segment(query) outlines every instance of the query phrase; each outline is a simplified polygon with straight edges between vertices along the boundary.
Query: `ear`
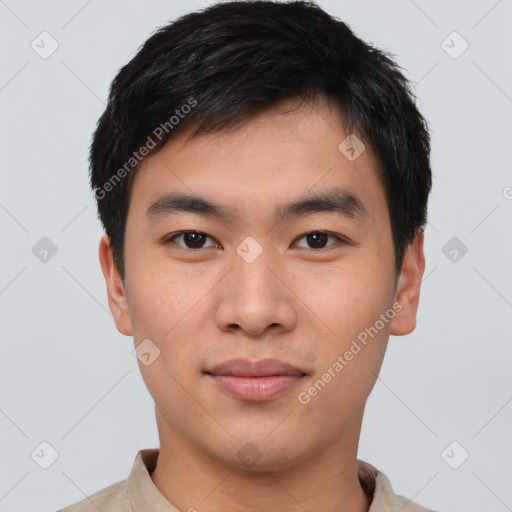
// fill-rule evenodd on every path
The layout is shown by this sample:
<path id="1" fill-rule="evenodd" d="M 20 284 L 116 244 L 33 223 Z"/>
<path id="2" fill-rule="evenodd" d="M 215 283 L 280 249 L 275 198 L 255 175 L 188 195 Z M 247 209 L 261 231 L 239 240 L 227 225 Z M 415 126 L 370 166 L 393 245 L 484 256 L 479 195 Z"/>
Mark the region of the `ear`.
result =
<path id="1" fill-rule="evenodd" d="M 107 288 L 109 306 L 111 311 L 117 328 L 120 333 L 129 336 L 133 335 L 132 324 L 124 285 L 121 278 L 114 260 L 113 250 L 110 244 L 110 238 L 106 234 L 101 237 L 99 248 L 99 257 L 100 263 L 105 280 Z"/>
<path id="2" fill-rule="evenodd" d="M 402 308 L 396 315 L 391 322 L 390 327 L 390 334 L 395 335 L 405 335 L 410 333 L 416 328 L 416 316 L 419 300 L 421 282 L 425 267 L 425 259 L 423 251 L 424 234 L 422 230 L 418 230 L 413 241 L 408 246 L 405 254 L 400 275 L 398 279 L 395 297 L 395 301 L 401 304 Z"/>

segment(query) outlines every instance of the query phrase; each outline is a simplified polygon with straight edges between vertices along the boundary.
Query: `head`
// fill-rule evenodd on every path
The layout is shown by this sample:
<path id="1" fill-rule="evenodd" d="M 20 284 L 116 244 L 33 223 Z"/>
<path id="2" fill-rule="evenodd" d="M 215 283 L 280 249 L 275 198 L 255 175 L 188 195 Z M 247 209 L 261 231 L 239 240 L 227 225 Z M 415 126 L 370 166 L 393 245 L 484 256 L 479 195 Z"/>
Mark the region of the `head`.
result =
<path id="1" fill-rule="evenodd" d="M 390 56 L 357 38 L 347 25 L 310 3 L 226 2 L 183 17 L 155 32 L 113 80 L 106 109 L 100 119 L 91 146 L 91 180 L 105 234 L 100 243 L 100 259 L 108 290 L 109 302 L 119 332 L 134 337 L 136 346 L 149 339 L 156 358 L 148 365 L 140 364 L 142 375 L 155 401 L 160 433 L 166 428 L 217 459 L 236 464 L 238 450 L 250 442 L 262 451 L 261 467 L 278 469 L 325 448 L 345 428 L 358 433 L 363 407 L 376 379 L 390 334 L 403 335 L 413 331 L 424 265 L 423 238 L 431 180 L 428 125 L 417 109 L 408 82 Z M 207 377 L 214 365 L 235 357 L 252 359 L 278 358 L 301 368 L 306 375 L 291 391 L 269 401 L 252 403 L 224 395 Z M 267 435 L 293 407 L 294 413 L 271 436 Z"/>

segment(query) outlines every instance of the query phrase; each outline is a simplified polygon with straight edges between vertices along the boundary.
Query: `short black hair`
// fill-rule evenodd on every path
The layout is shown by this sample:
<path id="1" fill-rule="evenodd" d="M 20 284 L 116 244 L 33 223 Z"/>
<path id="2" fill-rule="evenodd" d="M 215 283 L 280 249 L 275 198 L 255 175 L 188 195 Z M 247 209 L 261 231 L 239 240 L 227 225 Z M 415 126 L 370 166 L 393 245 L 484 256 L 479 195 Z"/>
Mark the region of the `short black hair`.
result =
<path id="1" fill-rule="evenodd" d="M 191 136 L 227 129 L 286 100 L 300 100 L 311 103 L 321 98 L 338 107 L 345 132 L 355 134 L 371 148 L 378 161 L 378 173 L 386 192 L 395 254 L 395 270 L 400 272 L 405 251 L 419 229 L 425 229 L 427 217 L 427 203 L 432 184 L 430 161 L 430 138 L 428 124 L 418 110 L 411 86 L 391 54 L 376 48 L 357 37 L 345 23 L 327 13 L 314 2 L 235 1 L 214 5 L 186 15 L 156 30 L 139 49 L 135 56 L 119 70 L 111 85 L 107 106 L 96 127 L 90 150 L 90 180 L 97 201 L 99 217 L 111 242 L 116 265 L 124 282 L 124 240 L 131 186 L 140 161 L 147 155 L 158 151 L 177 133 L 192 127 Z"/>

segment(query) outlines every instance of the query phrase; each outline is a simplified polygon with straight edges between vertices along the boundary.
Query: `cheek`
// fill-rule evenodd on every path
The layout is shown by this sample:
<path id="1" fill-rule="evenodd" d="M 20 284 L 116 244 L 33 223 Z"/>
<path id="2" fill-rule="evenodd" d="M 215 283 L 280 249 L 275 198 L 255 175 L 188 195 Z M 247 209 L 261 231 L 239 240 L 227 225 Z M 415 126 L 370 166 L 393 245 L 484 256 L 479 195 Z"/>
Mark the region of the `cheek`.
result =
<path id="1" fill-rule="evenodd" d="M 319 364 L 318 372 L 314 377 L 321 380 L 318 385 L 319 390 L 325 384 L 326 392 L 322 392 L 323 398 L 318 401 L 319 406 L 324 403 L 328 408 L 330 399 L 339 404 L 340 410 L 353 407 L 365 399 L 373 387 L 385 353 L 390 325 L 394 311 L 387 315 L 392 305 L 390 290 L 392 283 L 383 268 L 368 262 L 363 267 L 376 269 L 374 272 L 365 272 L 362 265 L 359 271 L 342 269 L 337 273 L 338 279 L 324 283 L 324 287 L 316 289 L 314 301 L 314 311 L 322 320 L 321 325 L 325 326 L 315 348 Z M 386 315 L 384 321 L 380 318 L 382 314 Z"/>
<path id="2" fill-rule="evenodd" d="M 344 422 L 349 420 L 353 412 L 358 410 L 366 401 L 374 386 L 384 358 L 389 332 L 389 323 L 382 322 L 379 315 L 388 310 L 373 295 L 367 296 L 354 296 L 352 301 L 338 301 L 339 309 L 334 308 L 331 303 L 333 314 L 331 321 L 336 337 L 332 335 L 320 340 L 315 348 L 318 364 L 316 373 L 309 379 L 308 386 L 300 390 L 304 393 L 301 403 L 307 402 L 311 409 L 307 412 L 315 417 L 330 417 L 333 433 L 339 426 L 339 421 Z M 333 318 L 337 310 L 338 315 L 337 319 Z M 328 429 L 329 425 L 323 425 Z"/>
<path id="3" fill-rule="evenodd" d="M 171 272 L 169 267 L 163 267 L 156 262 L 152 263 L 141 263 L 138 269 L 134 269 L 132 276 L 137 276 L 129 282 L 130 298 L 130 310 L 133 317 L 134 328 L 139 336 L 164 340 L 171 335 L 175 329 L 193 308 L 197 298 L 197 293 L 192 292 L 198 288 L 176 272 Z"/>
<path id="4" fill-rule="evenodd" d="M 168 265 L 153 264 L 149 269 L 147 264 L 137 273 L 131 274 L 137 276 L 130 284 L 130 308 L 136 345 L 145 339 L 151 340 L 159 350 L 159 356 L 151 366 L 139 365 L 149 389 L 163 385 L 170 386 L 169 393 L 173 390 L 174 375 L 180 382 L 192 377 L 190 364 L 197 364 L 197 344 L 204 340 L 200 330 L 204 328 L 204 320 L 210 306 L 205 296 L 212 285 L 201 278 L 200 271 L 194 276 L 170 269 Z"/>
<path id="5" fill-rule="evenodd" d="M 198 297 L 188 291 L 194 287 L 184 287 L 184 283 L 179 279 L 166 279 L 155 269 L 141 277 L 137 285 L 132 287 L 135 317 L 134 336 L 138 343 L 147 338 L 157 346 L 158 356 L 150 365 L 145 365 L 139 360 L 139 369 L 149 392 L 156 403 L 169 410 L 170 416 L 177 414 L 193 414 L 192 405 L 183 389 L 193 389 L 196 384 L 193 382 L 195 375 L 193 366 L 197 364 L 197 347 L 193 344 L 200 338 L 196 330 L 201 323 L 196 321 Z"/>
<path id="6" fill-rule="evenodd" d="M 365 274 L 364 269 L 345 268 L 338 271 L 331 271 L 327 279 L 317 280 L 315 285 L 309 285 L 304 291 L 304 296 L 308 298 L 306 302 L 310 311 L 320 319 L 325 329 L 321 329 L 327 337 L 346 342 L 367 327 L 373 325 L 378 318 L 380 313 L 384 313 L 389 308 L 390 290 L 391 285 L 388 279 L 383 279 L 369 273 Z"/>

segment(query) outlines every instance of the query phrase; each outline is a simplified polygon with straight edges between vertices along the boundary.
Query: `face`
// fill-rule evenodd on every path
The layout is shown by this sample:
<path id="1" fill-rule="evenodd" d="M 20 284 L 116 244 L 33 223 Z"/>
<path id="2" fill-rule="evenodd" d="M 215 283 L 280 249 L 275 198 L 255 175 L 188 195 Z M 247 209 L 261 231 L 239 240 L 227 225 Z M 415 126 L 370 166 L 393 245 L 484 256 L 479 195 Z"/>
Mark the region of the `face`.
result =
<path id="1" fill-rule="evenodd" d="M 142 163 L 133 185 L 126 225 L 124 287 L 116 270 L 106 235 L 100 245 L 100 258 L 109 293 L 109 301 L 118 329 L 146 348 L 138 366 L 155 403 L 161 441 L 177 438 L 216 460 L 241 469 L 247 463 L 242 454 L 257 455 L 259 469 L 282 470 L 336 445 L 356 445 L 364 404 L 374 384 L 383 359 L 389 334 L 406 334 L 414 329 L 419 287 L 424 267 L 421 232 L 409 247 L 398 282 L 394 269 L 394 251 L 385 191 L 376 171 L 376 162 L 368 146 L 354 161 L 352 152 L 338 149 L 348 134 L 344 134 L 336 111 L 320 103 L 289 112 L 289 104 L 267 111 L 234 130 L 188 138 L 185 132 Z M 235 358 L 257 361 L 274 358 L 293 366 L 305 375 L 260 379 L 258 384 L 247 384 L 250 377 L 225 379 L 209 375 L 215 366 Z M 203 198 L 203 203 L 180 201 L 165 196 L 180 194 Z M 231 383 L 238 392 L 223 387 Z"/>

